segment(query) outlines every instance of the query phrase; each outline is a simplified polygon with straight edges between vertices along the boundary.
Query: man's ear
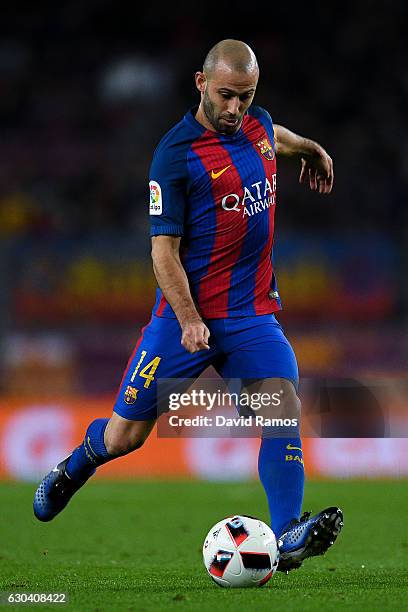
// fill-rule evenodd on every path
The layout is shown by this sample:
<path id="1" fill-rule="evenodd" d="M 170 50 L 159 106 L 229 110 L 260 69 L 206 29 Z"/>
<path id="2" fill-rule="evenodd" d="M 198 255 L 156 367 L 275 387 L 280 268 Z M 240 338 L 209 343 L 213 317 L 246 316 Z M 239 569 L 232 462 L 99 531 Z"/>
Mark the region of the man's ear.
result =
<path id="1" fill-rule="evenodd" d="M 205 91 L 207 82 L 207 78 L 203 72 L 197 71 L 195 74 L 195 81 L 197 89 L 203 94 Z"/>

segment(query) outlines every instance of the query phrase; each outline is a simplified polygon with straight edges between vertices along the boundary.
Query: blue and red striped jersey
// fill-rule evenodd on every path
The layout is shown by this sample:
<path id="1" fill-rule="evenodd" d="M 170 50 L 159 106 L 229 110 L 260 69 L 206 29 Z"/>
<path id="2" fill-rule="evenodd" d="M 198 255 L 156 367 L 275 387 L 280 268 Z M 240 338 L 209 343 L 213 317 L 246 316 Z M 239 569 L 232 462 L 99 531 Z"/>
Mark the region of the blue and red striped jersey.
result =
<path id="1" fill-rule="evenodd" d="M 206 129 L 195 118 L 196 109 L 192 109 L 163 138 L 155 150 L 150 171 L 150 206 L 151 236 L 164 235 L 181 236 L 180 258 L 189 280 L 191 293 L 203 318 L 222 318 L 259 315 L 278 311 L 281 307 L 273 269 L 272 255 L 276 196 L 276 163 L 272 119 L 266 110 L 253 105 L 245 115 L 240 129 L 235 135 L 226 135 Z M 174 312 L 158 288 L 153 312 L 158 316 L 175 317 Z"/>

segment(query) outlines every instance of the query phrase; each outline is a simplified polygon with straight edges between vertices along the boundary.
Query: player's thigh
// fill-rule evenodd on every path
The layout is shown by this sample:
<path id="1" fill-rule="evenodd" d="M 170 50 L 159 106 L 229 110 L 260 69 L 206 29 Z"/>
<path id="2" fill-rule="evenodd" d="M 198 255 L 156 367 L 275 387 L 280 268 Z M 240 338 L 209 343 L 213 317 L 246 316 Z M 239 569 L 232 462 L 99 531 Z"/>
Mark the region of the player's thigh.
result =
<path id="1" fill-rule="evenodd" d="M 262 379 L 267 378 L 282 378 L 290 380 L 297 390 L 298 384 L 298 369 L 296 357 L 292 347 L 285 335 L 282 327 L 272 314 L 258 316 L 233 318 L 225 321 L 225 333 L 222 347 L 227 356 L 222 366 L 222 376 L 227 377 Z"/>
<path id="2" fill-rule="evenodd" d="M 232 385 L 239 386 L 241 391 L 248 393 L 257 394 L 253 399 L 257 405 L 261 404 L 258 414 L 277 415 L 285 413 L 294 417 L 299 415 L 300 403 L 297 396 L 298 380 L 298 369 L 296 357 L 292 347 L 285 335 L 282 328 L 273 315 L 262 315 L 255 317 L 243 317 L 228 321 L 225 343 L 227 352 L 227 357 L 220 372 L 224 378 L 232 381 Z M 269 397 L 270 403 L 266 405 Z"/>
<path id="3" fill-rule="evenodd" d="M 143 328 L 139 339 L 126 367 L 114 405 L 114 413 L 125 419 L 136 421 L 150 421 L 156 419 L 159 413 L 165 409 L 165 391 L 169 392 L 187 385 L 184 381 L 197 378 L 210 364 L 215 354 L 215 349 L 205 350 L 192 354 L 187 351 L 181 344 L 181 329 L 177 319 L 153 316 L 148 325 Z M 172 383 L 166 383 L 166 389 L 163 391 L 163 378 L 168 382 L 171 378 Z"/>

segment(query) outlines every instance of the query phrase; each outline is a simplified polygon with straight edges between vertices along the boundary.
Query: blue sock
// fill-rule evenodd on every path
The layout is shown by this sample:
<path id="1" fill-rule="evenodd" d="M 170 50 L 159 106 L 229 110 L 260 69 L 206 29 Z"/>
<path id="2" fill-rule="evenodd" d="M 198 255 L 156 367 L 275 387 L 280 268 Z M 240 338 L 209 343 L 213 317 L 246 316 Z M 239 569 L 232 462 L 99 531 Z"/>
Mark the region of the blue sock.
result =
<path id="1" fill-rule="evenodd" d="M 290 437 L 263 437 L 259 451 L 258 468 L 259 476 L 267 496 L 271 520 L 271 527 L 278 539 L 285 531 L 292 519 L 299 519 L 302 505 L 304 488 L 304 469 L 300 437 L 292 436 Z"/>
<path id="2" fill-rule="evenodd" d="M 104 442 L 104 434 L 109 418 L 101 418 L 93 421 L 87 429 L 83 443 L 74 450 L 66 467 L 67 474 L 74 482 L 84 482 L 95 473 L 97 467 L 105 463 L 114 458 L 107 451 Z"/>

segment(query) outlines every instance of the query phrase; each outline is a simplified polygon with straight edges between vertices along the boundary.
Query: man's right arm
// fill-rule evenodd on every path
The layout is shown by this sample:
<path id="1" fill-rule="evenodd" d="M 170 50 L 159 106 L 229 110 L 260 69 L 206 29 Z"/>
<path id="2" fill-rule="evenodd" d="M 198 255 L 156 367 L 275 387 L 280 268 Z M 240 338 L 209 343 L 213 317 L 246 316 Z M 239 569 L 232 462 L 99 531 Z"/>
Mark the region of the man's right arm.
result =
<path id="1" fill-rule="evenodd" d="M 179 258 L 180 237 L 168 235 L 152 236 L 152 251 L 153 269 L 159 286 L 165 298 L 172 308 L 180 324 L 182 331 L 181 343 L 188 352 L 193 353 L 203 349 L 209 349 L 208 341 L 210 333 L 199 314 L 192 298 L 186 273 Z"/>

